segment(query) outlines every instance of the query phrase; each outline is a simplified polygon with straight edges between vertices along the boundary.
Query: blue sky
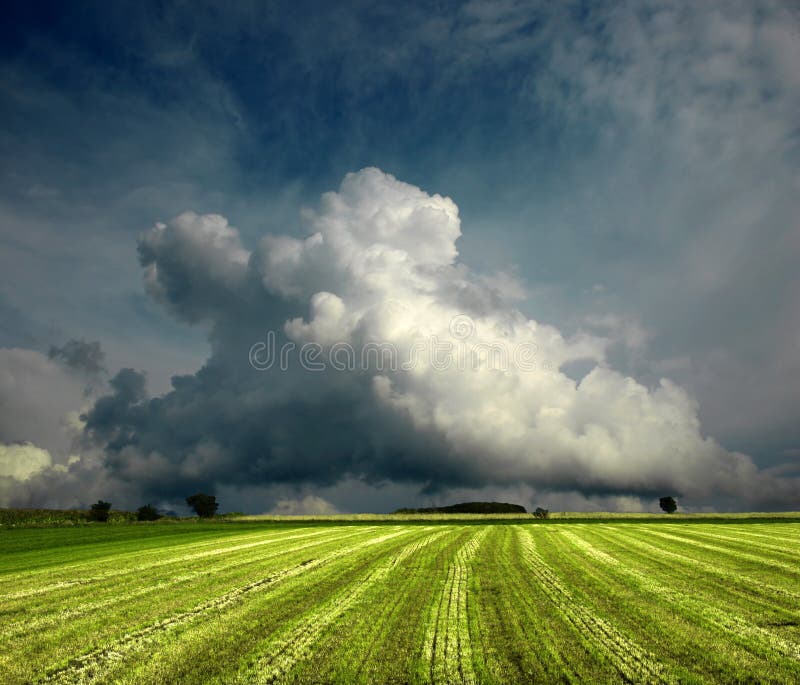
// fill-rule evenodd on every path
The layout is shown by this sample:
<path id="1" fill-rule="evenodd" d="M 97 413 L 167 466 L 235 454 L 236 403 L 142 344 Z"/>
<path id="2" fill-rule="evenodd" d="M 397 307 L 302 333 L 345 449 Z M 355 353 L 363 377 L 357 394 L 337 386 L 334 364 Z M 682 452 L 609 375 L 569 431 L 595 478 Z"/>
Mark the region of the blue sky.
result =
<path id="1" fill-rule="evenodd" d="M 319 207 L 321 193 L 337 189 L 347 173 L 373 166 L 431 195 L 451 197 L 460 213 L 459 261 L 478 279 L 502 285 L 516 309 L 570 337 L 585 335 L 605 340 L 602 363 L 652 389 L 666 376 L 696 400 L 701 434 L 787 479 L 797 470 L 800 313 L 798 194 L 800 187 L 797 113 L 800 102 L 798 12 L 787 3 L 553 3 L 472 1 L 402 4 L 291 2 L 237 3 L 231 8 L 212 3 L 9 3 L 0 41 L 0 312 L 0 345 L 41 353 L 72 339 L 101 342 L 109 378 L 126 366 L 146 372 L 149 397 L 169 393 L 172 374 L 189 374 L 220 355 L 220 320 L 186 323 L 144 289 L 137 242 L 142 233 L 185 212 L 223 215 L 238 230 L 243 248 L 254 251 L 264 233 L 306 236 L 301 209 Z M 49 448 L 53 464 L 64 463 L 76 448 L 74 435 Z M 12 431 L 0 443 L 42 445 L 50 438 Z M 577 381 L 599 361 L 592 358 L 563 367 Z M 293 316 L 307 316 L 307 303 L 298 303 Z"/>

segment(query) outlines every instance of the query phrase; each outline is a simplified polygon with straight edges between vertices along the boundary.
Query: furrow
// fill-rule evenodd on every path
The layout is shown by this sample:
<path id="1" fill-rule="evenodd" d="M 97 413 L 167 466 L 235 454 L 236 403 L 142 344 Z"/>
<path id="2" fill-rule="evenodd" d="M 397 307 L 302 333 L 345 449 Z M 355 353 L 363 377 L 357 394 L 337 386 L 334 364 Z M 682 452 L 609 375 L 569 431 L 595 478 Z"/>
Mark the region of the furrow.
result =
<path id="1" fill-rule="evenodd" d="M 537 644 L 537 661 L 544 665 L 544 672 L 535 678 L 564 683 L 580 682 L 575 662 L 564 654 L 560 647 L 560 641 L 552 632 L 551 622 L 543 617 L 542 608 L 537 601 L 536 594 L 528 590 L 522 576 L 530 572 L 513 542 L 519 543 L 519 537 L 514 530 L 509 532 L 508 540 L 503 547 L 494 551 L 497 561 L 497 568 L 492 570 L 514 591 L 504 607 L 501 622 L 505 623 L 506 616 L 513 613 L 524 644 Z M 491 635 L 491 630 L 483 630 L 484 634 Z M 489 646 L 484 644 L 484 650 Z"/>
<path id="2" fill-rule="evenodd" d="M 66 667 L 52 671 L 42 678 L 40 682 L 65 683 L 74 683 L 101 682 L 104 665 L 123 659 L 128 653 L 138 649 L 169 631 L 188 623 L 212 611 L 219 611 L 237 603 L 244 597 L 254 592 L 272 588 L 279 583 L 329 563 L 338 558 L 405 533 L 401 531 L 381 536 L 350 547 L 341 549 L 319 558 L 306 561 L 235 589 L 213 599 L 200 603 L 190 610 L 176 614 L 136 631 L 129 633 L 101 648 L 75 658 Z"/>
<path id="3" fill-rule="evenodd" d="M 700 617 L 706 622 L 724 631 L 749 638 L 746 643 L 755 642 L 766 648 L 793 659 L 800 659 L 800 646 L 789 642 L 750 622 L 741 617 L 707 604 L 674 589 L 660 584 L 649 576 L 620 562 L 609 555 L 594 549 L 590 543 L 570 533 L 563 533 L 570 541 L 581 540 L 576 545 L 594 559 L 614 566 L 617 572 L 636 583 L 639 589 L 656 596 L 673 606 L 679 606 L 688 612 Z M 589 549 L 601 554 L 589 554 Z"/>
<path id="4" fill-rule="evenodd" d="M 753 537 L 761 539 L 765 539 L 774 542 L 780 542 L 795 545 L 800 545 L 800 537 L 786 537 L 769 533 L 761 533 L 750 530 L 744 530 L 742 526 L 734 529 L 737 535 L 748 537 Z"/>
<path id="5" fill-rule="evenodd" d="M 439 531 L 407 545 L 390 559 L 369 570 L 366 575 L 327 601 L 292 629 L 290 633 L 273 639 L 263 650 L 262 654 L 253 666 L 249 667 L 237 675 L 236 682 L 253 683 L 273 683 L 283 678 L 311 651 L 321 635 L 333 624 L 349 611 L 373 585 L 384 582 L 396 568 L 412 555 L 446 532 Z M 430 531 L 430 526 L 421 530 Z"/>
<path id="6" fill-rule="evenodd" d="M 783 587 L 777 586 L 738 572 L 734 573 L 727 571 L 718 564 L 711 563 L 652 544 L 629 532 L 615 529 L 610 539 L 620 538 L 628 545 L 656 558 L 665 558 L 674 559 L 684 566 L 691 566 L 700 570 L 704 573 L 712 575 L 733 585 L 757 590 L 764 595 L 775 595 L 786 598 L 800 605 L 800 594 Z M 598 534 L 603 538 L 603 533 Z"/>
<path id="7" fill-rule="evenodd" d="M 0 627 L 0 636 L 6 639 L 29 632 L 51 628 L 68 620 L 72 620 L 100 610 L 105 610 L 131 600 L 144 596 L 212 574 L 231 570 L 243 566 L 257 564 L 303 550 L 337 541 L 343 541 L 362 533 L 359 531 L 339 537 L 317 539 L 298 546 L 287 547 L 256 557 L 250 556 L 210 566 L 205 565 L 200 569 L 170 576 L 165 580 L 148 584 L 123 594 L 117 594 L 107 599 L 85 603 L 73 608 L 64 609 L 59 612 L 12 622 Z M 285 540 L 294 540 L 310 536 L 287 536 Z"/>
<path id="8" fill-rule="evenodd" d="M 576 599 L 573 594 L 563 583 L 537 551 L 535 541 L 531 532 L 525 529 L 522 533 L 521 545 L 522 553 L 528 562 L 530 569 L 551 601 L 556 605 L 562 614 L 575 628 L 579 635 L 587 637 L 598 650 L 605 654 L 610 661 L 628 683 L 663 683 L 665 667 L 655 657 L 602 618 L 593 613 Z"/>
<path id="9" fill-rule="evenodd" d="M 485 527 L 476 533 L 457 551 L 453 562 L 449 565 L 447 575 L 436 613 L 429 627 L 423 652 L 429 660 L 431 682 L 436 683 L 475 683 L 475 676 L 472 664 L 472 653 L 468 623 L 467 600 L 468 596 L 467 587 L 469 563 L 476 553 L 489 528 Z"/>
<path id="10" fill-rule="evenodd" d="M 374 636 L 380 636 L 384 635 L 390 622 L 397 613 L 406 597 L 404 592 L 397 591 L 394 595 L 390 605 L 382 612 L 379 619 L 374 625 Z M 357 681 L 375 650 L 377 646 L 377 639 L 368 645 L 360 656 L 360 662 L 357 670 L 354 675 L 354 681 Z M 426 546 L 439 539 L 452 531 L 444 530 L 430 536 L 426 542 Z"/>
<path id="11" fill-rule="evenodd" d="M 744 540 L 739 538 L 712 532 L 706 530 L 694 528 L 690 531 L 681 531 L 690 536 L 694 535 L 704 539 L 710 539 L 725 543 L 731 543 L 736 546 L 741 545 L 746 545 L 754 549 L 763 550 L 766 552 L 772 552 L 784 555 L 793 555 L 797 556 L 798 551 L 789 549 L 785 546 L 776 545 L 754 540 Z M 676 531 L 681 529 L 670 526 L 667 530 Z M 733 550 L 738 552 L 735 546 Z"/>
<path id="12" fill-rule="evenodd" d="M 145 571 L 175 564 L 183 564 L 199 559 L 207 559 L 211 557 L 223 555 L 274 543 L 281 543 L 287 540 L 319 536 L 332 531 L 327 530 L 322 532 L 318 531 L 291 536 L 272 537 L 231 547 L 227 547 L 198 552 L 177 557 L 171 557 L 131 567 L 130 566 L 111 570 L 83 578 L 76 578 L 10 593 L 0 596 L 0 601 L 6 601 L 44 594 L 57 590 L 80 585 L 88 585 L 105 580 L 133 574 L 140 574 Z"/>
<path id="13" fill-rule="evenodd" d="M 92 569 L 106 565 L 111 558 L 116 564 L 125 564 L 130 560 L 139 562 L 151 558 L 163 558 L 165 554 L 174 559 L 182 560 L 193 556 L 197 553 L 208 548 L 225 549 L 220 547 L 221 543 L 238 545 L 253 540 L 265 540 L 265 535 L 272 539 L 279 539 L 284 531 L 277 531 L 265 533 L 263 530 L 258 532 L 206 539 L 199 541 L 168 545 L 136 551 L 105 551 L 92 558 L 69 564 L 59 563 L 57 569 L 58 574 L 91 573 Z M 51 576 L 55 569 L 49 565 L 22 572 L 18 571 L 13 572 L 13 582 L 29 581 L 34 582 L 41 576 Z M 10 582 L 10 578 L 1 576 L 0 583 Z"/>
<path id="14" fill-rule="evenodd" d="M 773 559 L 769 559 L 762 556 L 751 554 L 726 547 L 721 547 L 689 538 L 657 530 L 651 526 L 644 531 L 640 528 L 636 529 L 649 535 L 653 535 L 661 538 L 676 541 L 680 543 L 737 557 L 739 559 L 745 559 L 749 561 L 755 562 L 762 566 L 766 566 L 783 569 L 792 573 L 800 575 L 800 566 L 786 563 Z"/>

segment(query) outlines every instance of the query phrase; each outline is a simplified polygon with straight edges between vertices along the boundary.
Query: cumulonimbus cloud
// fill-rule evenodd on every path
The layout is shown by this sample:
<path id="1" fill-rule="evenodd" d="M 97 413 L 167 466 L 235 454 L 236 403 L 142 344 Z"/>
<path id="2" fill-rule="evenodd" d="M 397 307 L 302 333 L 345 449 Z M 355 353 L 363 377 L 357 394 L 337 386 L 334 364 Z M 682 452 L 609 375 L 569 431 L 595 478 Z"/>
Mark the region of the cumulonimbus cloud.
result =
<path id="1" fill-rule="evenodd" d="M 462 232 L 457 206 L 451 199 L 427 193 L 373 167 L 346 175 L 338 191 L 324 194 L 318 210 L 305 212 L 306 238 L 268 235 L 250 252 L 224 217 L 186 213 L 145 233 L 139 243 L 147 291 L 183 321 L 209 324 L 212 355 L 198 374 L 173 378 L 173 390 L 162 397 L 145 398 L 142 378 L 127 369 L 111 382 L 115 392 L 99 401 L 86 416 L 86 437 L 103 446 L 114 475 L 165 497 L 195 485 L 273 483 L 332 485 L 346 478 L 417 483 L 427 489 L 525 484 L 534 488 L 611 495 L 647 495 L 671 491 L 696 500 L 719 496 L 756 498 L 767 493 L 784 503 L 792 502 L 793 484 L 761 473 L 747 456 L 728 451 L 702 433 L 695 401 L 667 378 L 651 389 L 609 368 L 605 361 L 605 338 L 563 336 L 555 327 L 525 317 L 488 279 L 478 277 L 458 261 L 457 241 Z M 310 372 L 299 357 L 259 372 L 249 361 L 250 348 L 270 330 L 283 350 L 315 349 L 318 369 Z M 332 347 L 357 351 L 371 345 L 393 350 L 406 365 L 381 364 L 377 354 L 366 363 L 343 369 L 331 365 Z M 579 359 L 595 367 L 577 382 L 560 370 Z M 451 364 L 443 364 L 428 354 L 431 341 L 452 352 Z"/>

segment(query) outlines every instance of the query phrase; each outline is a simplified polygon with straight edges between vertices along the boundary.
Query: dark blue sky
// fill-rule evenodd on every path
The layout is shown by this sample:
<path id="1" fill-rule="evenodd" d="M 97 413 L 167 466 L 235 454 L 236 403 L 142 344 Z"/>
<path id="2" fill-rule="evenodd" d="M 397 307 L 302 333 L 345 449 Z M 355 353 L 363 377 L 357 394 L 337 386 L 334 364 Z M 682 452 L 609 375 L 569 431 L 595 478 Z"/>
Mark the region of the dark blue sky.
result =
<path id="1" fill-rule="evenodd" d="M 172 374 L 195 372 L 209 356 L 208 325 L 186 326 L 145 293 L 137 250 L 138 235 L 186 210 L 225 215 L 251 251 L 264 233 L 306 235 L 300 209 L 318 206 L 320 194 L 337 188 L 346 173 L 373 166 L 427 192 L 452 198 L 461 212 L 460 260 L 478 277 L 513 282 L 520 311 L 569 335 L 589 334 L 608 340 L 605 363 L 652 389 L 664 376 L 684 387 L 698 402 L 702 431 L 730 450 L 748 453 L 762 466 L 797 462 L 800 315 L 797 111 L 800 104 L 798 13 L 786 2 L 648 3 L 626 8 L 613 3 L 472 2 L 368 3 L 364 2 L 171 3 L 5 3 L 0 41 L 0 344 L 43 352 L 72 338 L 101 342 L 110 375 L 125 366 L 145 370 L 151 395 L 167 392 Z M 37 436 L 13 436 L 37 444 Z"/>

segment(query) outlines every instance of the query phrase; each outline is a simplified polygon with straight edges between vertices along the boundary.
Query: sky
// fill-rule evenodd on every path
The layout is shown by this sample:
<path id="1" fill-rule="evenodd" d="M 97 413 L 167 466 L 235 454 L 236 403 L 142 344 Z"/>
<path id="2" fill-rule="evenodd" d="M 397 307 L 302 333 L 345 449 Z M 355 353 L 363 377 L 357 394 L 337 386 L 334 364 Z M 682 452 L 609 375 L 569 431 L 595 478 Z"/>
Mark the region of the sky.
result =
<path id="1" fill-rule="evenodd" d="M 658 510 L 658 496 L 674 495 L 683 511 L 800 510 L 800 10 L 792 2 L 563 2 L 443 0 L 405 3 L 237 2 L 8 3 L 0 34 L 0 506 L 78 507 L 102 498 L 126 509 L 148 502 L 177 512 L 193 491 L 216 493 L 223 511 L 302 513 L 370 511 L 494 499 L 559 510 Z"/>

